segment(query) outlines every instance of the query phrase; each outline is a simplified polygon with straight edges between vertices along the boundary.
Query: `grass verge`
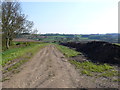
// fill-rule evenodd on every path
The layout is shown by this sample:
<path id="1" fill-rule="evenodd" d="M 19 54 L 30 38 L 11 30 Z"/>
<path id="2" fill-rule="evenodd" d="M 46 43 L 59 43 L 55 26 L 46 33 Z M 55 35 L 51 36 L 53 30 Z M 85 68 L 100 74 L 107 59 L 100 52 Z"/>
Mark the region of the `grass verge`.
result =
<path id="1" fill-rule="evenodd" d="M 119 46 L 120 46 L 120 43 L 112 43 Z"/>
<path id="2" fill-rule="evenodd" d="M 107 64 L 98 64 L 100 65 L 91 62 L 89 61 L 82 62 L 78 62 L 74 60 L 70 60 L 70 63 L 75 65 L 77 69 L 80 69 L 81 74 L 84 74 L 88 76 L 98 76 L 102 77 L 100 76 L 107 77 L 118 76 L 118 71 L 116 71 L 114 67 Z"/>
<path id="3" fill-rule="evenodd" d="M 61 51 L 66 57 L 71 57 L 76 56 L 81 54 L 81 53 L 76 51 L 64 46 L 60 45 L 58 45 L 56 44 L 57 49 Z"/>
<path id="4" fill-rule="evenodd" d="M 6 51 L 5 50 L 2 54 L 2 61 L 0 61 L 0 65 L 5 66 L 5 64 L 9 62 L 10 61 L 15 60 L 13 59 L 19 58 L 23 56 L 27 53 L 31 52 L 33 54 L 39 50 L 41 50 L 39 49 L 47 45 L 48 44 L 44 43 L 42 44 L 32 44 L 29 46 L 17 48 L 10 49 Z"/>

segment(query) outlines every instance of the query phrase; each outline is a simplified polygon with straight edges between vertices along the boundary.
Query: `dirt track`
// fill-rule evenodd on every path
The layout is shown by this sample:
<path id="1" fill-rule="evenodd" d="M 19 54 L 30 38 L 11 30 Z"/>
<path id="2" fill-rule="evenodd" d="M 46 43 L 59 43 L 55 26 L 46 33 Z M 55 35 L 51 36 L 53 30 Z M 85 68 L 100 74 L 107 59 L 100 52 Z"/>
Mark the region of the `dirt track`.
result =
<path id="1" fill-rule="evenodd" d="M 69 88 L 80 87 L 77 85 L 79 78 L 78 80 L 79 75 L 71 64 L 64 58 L 63 54 L 58 51 L 53 45 L 50 45 L 44 48 L 38 53 L 28 62 L 23 66 L 24 69 L 20 72 L 14 75 L 11 79 L 4 82 L 3 83 L 3 88 Z"/>
<path id="2" fill-rule="evenodd" d="M 80 71 L 76 70 L 74 66 L 70 64 L 61 52 L 57 50 L 55 46 L 54 45 L 50 45 L 48 46 L 47 46 L 41 50 L 28 62 L 21 67 L 24 70 L 22 70 L 18 73 L 14 74 L 10 79 L 3 82 L 3 88 L 109 88 L 118 88 L 118 83 L 114 83 L 107 79 L 102 77 L 98 78 L 92 77 L 88 77 L 84 75 L 80 75 Z"/>

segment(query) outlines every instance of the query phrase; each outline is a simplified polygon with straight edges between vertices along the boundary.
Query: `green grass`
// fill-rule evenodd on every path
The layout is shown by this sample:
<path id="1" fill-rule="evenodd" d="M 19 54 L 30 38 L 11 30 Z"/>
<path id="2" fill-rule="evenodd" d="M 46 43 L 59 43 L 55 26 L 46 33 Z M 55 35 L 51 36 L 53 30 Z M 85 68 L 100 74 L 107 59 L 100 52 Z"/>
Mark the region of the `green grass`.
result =
<path id="1" fill-rule="evenodd" d="M 30 53 L 34 53 L 41 48 L 47 45 L 48 44 L 45 43 L 41 44 L 32 44 L 28 46 L 24 47 L 17 48 L 13 48 L 5 51 L 2 53 L 2 60 L 0 60 L 0 65 L 4 66 L 6 63 L 10 61 L 23 56 L 27 53 L 32 52 Z"/>
<path id="2" fill-rule="evenodd" d="M 120 43 L 112 43 L 119 46 L 120 46 Z"/>
<path id="3" fill-rule="evenodd" d="M 57 45 L 56 46 L 58 49 L 59 50 L 67 57 L 71 57 L 76 56 L 82 53 L 76 51 L 64 46 L 60 45 L 55 44 Z"/>
<path id="4" fill-rule="evenodd" d="M 118 71 L 110 70 L 112 71 L 107 71 L 101 74 L 100 76 L 108 77 L 117 76 L 118 76 Z"/>
<path id="5" fill-rule="evenodd" d="M 114 71 L 114 67 L 107 64 L 100 64 L 98 65 L 89 61 L 82 62 L 78 62 L 74 60 L 70 60 L 70 63 L 75 65 L 77 69 L 80 69 L 81 70 L 81 74 L 85 74 L 89 76 L 93 76 L 95 74 L 93 73 L 98 73 L 99 75 L 97 76 L 102 76 L 106 77 L 117 76 L 118 74 L 118 73 L 115 69 Z"/>
<path id="6" fill-rule="evenodd" d="M 83 71 L 82 69 L 81 74 L 86 74 L 88 76 L 93 76 L 90 71 L 84 70 Z"/>

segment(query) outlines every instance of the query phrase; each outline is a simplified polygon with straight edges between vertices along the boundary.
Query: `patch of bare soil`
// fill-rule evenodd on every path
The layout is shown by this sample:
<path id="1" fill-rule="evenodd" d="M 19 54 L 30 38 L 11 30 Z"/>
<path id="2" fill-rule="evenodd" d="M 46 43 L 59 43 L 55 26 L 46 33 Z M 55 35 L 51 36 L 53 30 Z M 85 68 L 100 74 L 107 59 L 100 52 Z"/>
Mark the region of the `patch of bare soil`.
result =
<path id="1" fill-rule="evenodd" d="M 118 88 L 118 84 L 115 83 L 115 85 L 111 84 L 111 82 L 107 82 L 107 84 L 100 80 L 93 78 L 82 75 L 80 75 L 80 72 L 76 70 L 74 66 L 69 63 L 69 62 L 60 51 L 58 51 L 54 45 L 50 45 L 42 49 L 28 62 L 23 65 L 22 68 L 21 72 L 18 73 L 13 75 L 12 76 L 10 79 L 3 82 L 3 88 L 97 88 L 102 88 L 106 87 Z"/>

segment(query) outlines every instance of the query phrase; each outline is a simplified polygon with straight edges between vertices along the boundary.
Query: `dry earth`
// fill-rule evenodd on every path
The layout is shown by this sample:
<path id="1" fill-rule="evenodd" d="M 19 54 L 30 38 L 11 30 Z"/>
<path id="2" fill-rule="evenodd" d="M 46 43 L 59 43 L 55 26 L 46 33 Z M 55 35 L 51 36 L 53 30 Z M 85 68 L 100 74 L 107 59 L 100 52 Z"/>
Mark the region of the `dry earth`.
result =
<path id="1" fill-rule="evenodd" d="M 54 45 L 49 45 L 38 52 L 30 61 L 26 63 L 22 66 L 23 70 L 22 70 L 18 73 L 14 74 L 10 79 L 3 82 L 3 88 L 97 88 L 95 87 L 99 88 L 108 87 L 117 88 L 118 85 L 117 84 L 113 85 L 110 83 L 109 82 L 108 86 L 104 85 L 101 85 L 100 79 L 99 81 L 93 81 L 93 78 L 90 77 L 80 76 L 80 73 L 76 70 L 74 66 L 69 63 L 68 61 L 60 51 L 58 51 Z M 97 82 L 99 83 L 96 83 Z"/>

